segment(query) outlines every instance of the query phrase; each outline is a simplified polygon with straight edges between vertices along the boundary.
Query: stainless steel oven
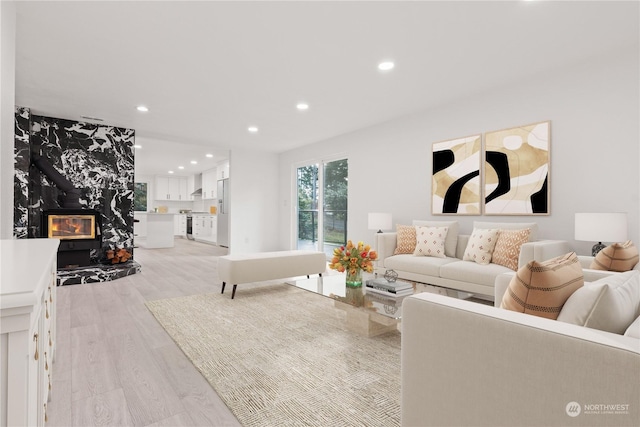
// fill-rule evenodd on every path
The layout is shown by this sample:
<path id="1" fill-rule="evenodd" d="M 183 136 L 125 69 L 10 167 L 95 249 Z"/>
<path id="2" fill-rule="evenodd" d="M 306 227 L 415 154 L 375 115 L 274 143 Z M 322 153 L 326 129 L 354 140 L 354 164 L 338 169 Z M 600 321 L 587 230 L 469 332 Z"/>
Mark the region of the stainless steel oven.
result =
<path id="1" fill-rule="evenodd" d="M 186 219 L 186 235 L 188 239 L 194 240 L 193 233 L 193 218 L 191 214 L 187 214 Z"/>

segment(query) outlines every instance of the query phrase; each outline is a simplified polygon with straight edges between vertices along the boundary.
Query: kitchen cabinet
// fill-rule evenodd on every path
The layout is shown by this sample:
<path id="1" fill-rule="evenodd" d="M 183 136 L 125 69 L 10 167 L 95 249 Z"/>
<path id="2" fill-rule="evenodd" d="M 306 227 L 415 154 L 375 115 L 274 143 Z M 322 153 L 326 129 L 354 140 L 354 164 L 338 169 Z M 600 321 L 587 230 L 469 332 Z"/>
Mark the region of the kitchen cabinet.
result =
<path id="1" fill-rule="evenodd" d="M 216 243 L 217 227 L 217 220 L 215 215 L 201 214 L 203 215 L 195 214 L 193 217 L 193 234 L 194 240 L 207 243 Z"/>
<path id="2" fill-rule="evenodd" d="M 134 214 L 134 220 L 138 220 L 134 222 L 134 241 L 139 238 L 146 238 L 147 234 L 147 213 L 145 212 L 136 211 Z"/>
<path id="3" fill-rule="evenodd" d="M 212 169 L 202 172 L 202 199 L 215 199 L 216 197 L 217 182 L 216 177 L 217 169 Z"/>
<path id="4" fill-rule="evenodd" d="M 174 235 L 177 236 L 186 237 L 186 229 L 187 223 L 186 214 L 177 214 L 179 215 L 174 215 Z"/>
<path id="5" fill-rule="evenodd" d="M 229 164 L 230 163 L 226 162 L 225 163 L 218 165 L 218 166 L 216 170 L 216 181 L 229 178 Z"/>
<path id="6" fill-rule="evenodd" d="M 15 425 L 44 426 L 47 419 L 47 406 L 51 397 L 53 362 L 56 345 L 56 274 L 58 239 L 25 239 L 13 240 L 9 239 L 0 241 L 1 264 L 0 319 L 0 358 L 3 362 L 0 389 L 0 425 Z"/>
<path id="7" fill-rule="evenodd" d="M 173 201 L 186 201 L 191 200 L 188 191 L 188 177 L 177 177 L 157 176 L 155 181 L 156 187 L 156 201 L 163 201 L 168 200 Z"/>

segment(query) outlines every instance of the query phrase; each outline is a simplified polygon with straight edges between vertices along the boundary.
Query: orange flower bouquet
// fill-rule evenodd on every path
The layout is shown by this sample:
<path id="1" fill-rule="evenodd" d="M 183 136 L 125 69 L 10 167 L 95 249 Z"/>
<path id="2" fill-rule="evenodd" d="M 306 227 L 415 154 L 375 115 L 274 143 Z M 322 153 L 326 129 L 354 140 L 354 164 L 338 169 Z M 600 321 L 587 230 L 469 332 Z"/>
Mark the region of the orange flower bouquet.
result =
<path id="1" fill-rule="evenodd" d="M 329 267 L 340 272 L 346 272 L 347 276 L 346 280 L 347 286 L 354 287 L 358 287 L 362 285 L 362 281 L 361 274 L 363 270 L 370 273 L 373 272 L 373 263 L 377 258 L 377 252 L 370 250 L 370 245 L 366 245 L 362 242 L 358 242 L 355 246 L 350 239 L 346 246 L 342 246 L 338 248 L 334 249 L 333 256 Z"/>

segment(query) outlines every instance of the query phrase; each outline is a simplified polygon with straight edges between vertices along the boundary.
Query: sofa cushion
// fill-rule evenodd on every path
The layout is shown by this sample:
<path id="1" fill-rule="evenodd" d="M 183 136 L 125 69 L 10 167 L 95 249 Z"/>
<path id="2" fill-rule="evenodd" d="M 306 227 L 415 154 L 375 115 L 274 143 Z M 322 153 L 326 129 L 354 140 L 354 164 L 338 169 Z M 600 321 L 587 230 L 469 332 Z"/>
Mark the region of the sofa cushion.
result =
<path id="1" fill-rule="evenodd" d="M 416 226 L 416 247 L 414 253 L 417 256 L 426 256 L 444 258 L 445 256 L 445 240 L 448 229 L 447 227 L 430 227 Z"/>
<path id="2" fill-rule="evenodd" d="M 441 227 L 448 227 L 447 235 L 445 241 L 445 255 L 448 257 L 455 257 L 459 231 L 459 226 L 458 221 L 433 221 L 415 220 L 412 222 L 414 226 Z"/>
<path id="3" fill-rule="evenodd" d="M 568 298 L 584 284 L 582 269 L 575 251 L 543 262 L 532 261 L 519 269 L 511 281 L 501 303 L 502 308 L 518 312 L 530 314 L 551 319 L 556 319 Z"/>
<path id="4" fill-rule="evenodd" d="M 405 271 L 413 273 L 436 277 L 440 277 L 440 271 L 442 266 L 450 263 L 459 262 L 461 261 L 457 258 L 445 257 L 447 258 L 425 257 L 418 257 L 406 254 L 401 254 L 389 257 L 384 260 L 384 268 L 399 271 Z"/>
<path id="5" fill-rule="evenodd" d="M 630 337 L 638 339 L 640 339 L 640 317 L 637 317 L 635 321 L 628 327 L 624 334 L 625 337 Z"/>
<path id="6" fill-rule="evenodd" d="M 394 254 L 413 254 L 416 244 L 416 231 L 415 226 L 404 225 L 396 224 L 397 238 L 397 244 L 395 249 Z"/>
<path id="7" fill-rule="evenodd" d="M 624 273 L 608 276 L 590 284 L 575 292 L 566 302 L 558 318 L 560 321 L 619 334 L 624 334 L 629 325 L 638 317 L 640 309 L 640 271 L 631 271 Z"/>
<path id="8" fill-rule="evenodd" d="M 530 233 L 530 229 L 524 229 L 520 230 L 500 230 L 492 256 L 491 262 L 497 264 L 507 267 L 513 270 L 517 270 L 521 246 L 528 241 Z"/>
<path id="9" fill-rule="evenodd" d="M 475 227 L 469 239 L 464 255 L 463 260 L 468 261 L 473 261 L 479 264 L 490 264 L 492 255 L 496 243 L 499 230 L 497 229 L 475 229 Z"/>
<path id="10" fill-rule="evenodd" d="M 631 240 L 621 243 L 615 243 L 604 248 L 596 255 L 590 266 L 590 269 L 613 271 L 619 272 L 630 271 L 638 263 L 639 257 L 638 251 Z"/>
<path id="11" fill-rule="evenodd" d="M 530 229 L 529 242 L 538 240 L 538 224 L 534 222 L 526 223 L 514 223 L 496 222 L 492 222 L 474 221 L 473 228 L 494 229 L 509 230 L 513 230 Z"/>
<path id="12" fill-rule="evenodd" d="M 472 261 L 461 261 L 456 258 L 457 262 L 445 264 L 440 267 L 440 277 L 443 278 L 470 283 L 474 283 L 493 287 L 497 276 L 504 273 L 513 271 L 503 266 L 495 264 L 481 265 Z"/>

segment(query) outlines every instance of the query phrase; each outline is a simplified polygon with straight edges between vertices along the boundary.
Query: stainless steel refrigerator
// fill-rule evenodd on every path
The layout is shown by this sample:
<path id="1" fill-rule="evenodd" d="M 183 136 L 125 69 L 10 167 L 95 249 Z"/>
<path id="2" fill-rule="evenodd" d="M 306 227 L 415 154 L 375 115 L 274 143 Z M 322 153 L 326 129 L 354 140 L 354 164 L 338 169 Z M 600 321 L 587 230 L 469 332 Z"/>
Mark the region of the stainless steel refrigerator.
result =
<path id="1" fill-rule="evenodd" d="M 217 244 L 220 246 L 228 247 L 229 243 L 229 178 L 225 179 L 219 180 L 217 182 L 218 208 L 217 213 Z"/>

